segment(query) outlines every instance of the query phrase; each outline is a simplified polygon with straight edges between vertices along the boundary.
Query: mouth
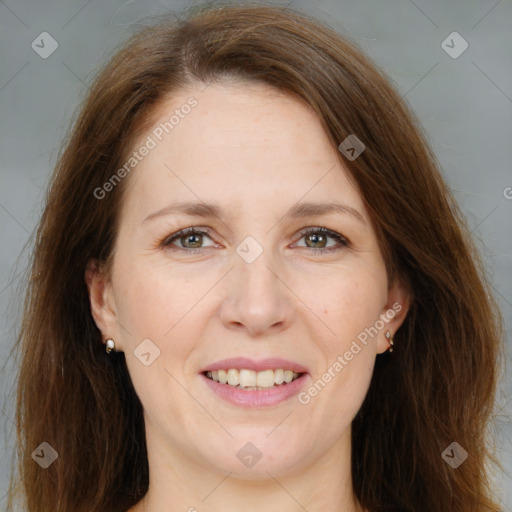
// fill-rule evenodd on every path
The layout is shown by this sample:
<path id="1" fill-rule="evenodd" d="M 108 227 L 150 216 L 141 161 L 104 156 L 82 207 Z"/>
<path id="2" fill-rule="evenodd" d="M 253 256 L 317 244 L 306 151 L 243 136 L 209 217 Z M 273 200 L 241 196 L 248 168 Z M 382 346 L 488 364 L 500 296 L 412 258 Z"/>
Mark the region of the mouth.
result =
<path id="1" fill-rule="evenodd" d="M 203 372 L 204 376 L 209 379 L 220 384 L 247 391 L 259 391 L 268 390 L 287 385 L 295 381 L 307 372 L 298 372 L 288 369 L 269 369 L 262 371 L 256 371 L 244 368 L 240 369 L 230 368 Z"/>
<path id="2" fill-rule="evenodd" d="M 291 361 L 279 358 L 272 358 L 261 361 L 256 361 L 246 358 L 234 358 L 216 362 L 201 370 L 199 374 L 206 386 L 205 392 L 210 393 L 232 406 L 247 408 L 263 408 L 276 405 L 289 400 L 300 392 L 306 385 L 310 374 L 304 366 Z"/>

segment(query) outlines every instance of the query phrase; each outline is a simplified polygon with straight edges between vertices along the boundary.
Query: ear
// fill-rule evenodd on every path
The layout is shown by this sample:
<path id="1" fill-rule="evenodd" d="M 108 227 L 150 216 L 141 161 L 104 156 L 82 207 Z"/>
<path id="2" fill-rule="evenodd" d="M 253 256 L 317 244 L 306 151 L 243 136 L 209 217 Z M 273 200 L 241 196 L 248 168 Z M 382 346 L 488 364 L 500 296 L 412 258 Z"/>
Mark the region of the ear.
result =
<path id="1" fill-rule="evenodd" d="M 386 304 L 381 312 L 381 316 L 384 326 L 378 335 L 377 344 L 377 353 L 382 353 L 386 351 L 390 348 L 389 340 L 384 335 L 389 331 L 393 337 L 404 321 L 406 317 L 410 307 L 412 299 L 412 294 L 408 286 L 404 286 L 406 285 L 398 278 L 393 282 L 388 291 L 388 296 Z"/>
<path id="2" fill-rule="evenodd" d="M 115 304 L 110 277 L 105 274 L 103 266 L 95 259 L 92 259 L 87 262 L 84 278 L 87 285 L 92 316 L 98 328 L 101 332 L 104 341 L 109 338 L 113 338 L 116 343 L 116 350 L 119 345 L 120 333 Z"/>

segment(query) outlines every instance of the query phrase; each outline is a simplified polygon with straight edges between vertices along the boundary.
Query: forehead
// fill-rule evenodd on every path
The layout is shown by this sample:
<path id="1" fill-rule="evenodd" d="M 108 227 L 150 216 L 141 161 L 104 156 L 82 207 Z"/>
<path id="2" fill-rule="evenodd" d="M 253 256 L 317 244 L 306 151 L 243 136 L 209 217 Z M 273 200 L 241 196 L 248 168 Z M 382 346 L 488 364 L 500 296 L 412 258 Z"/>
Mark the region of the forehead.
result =
<path id="1" fill-rule="evenodd" d="M 279 91 L 264 84 L 237 83 L 233 84 L 201 84 L 170 94 L 153 109 L 150 126 L 139 139 L 136 149 L 151 137 L 154 146 L 131 173 L 128 194 L 136 194 L 159 201 L 172 194 L 180 199 L 189 199 L 191 195 L 208 198 L 217 195 L 225 197 L 230 190 L 236 193 L 238 199 L 244 195 L 257 197 L 257 201 L 279 196 L 297 200 L 310 189 L 310 194 L 329 192 L 333 198 L 342 189 L 357 202 L 357 191 L 343 167 L 336 149 L 332 146 L 319 118 L 310 106 L 296 97 Z M 195 103 L 193 108 L 183 107 Z"/>
<path id="2" fill-rule="evenodd" d="M 320 120 L 312 108 L 295 95 L 287 94 L 265 84 L 241 82 L 243 83 L 202 84 L 190 87 L 167 96 L 154 108 L 151 116 L 152 126 L 157 130 L 161 126 L 166 133 L 162 134 L 164 144 L 186 144 L 186 148 L 195 147 L 199 149 L 207 148 L 212 149 L 220 145 L 225 148 L 232 147 L 262 145 L 275 148 L 280 147 L 284 150 L 293 145 L 295 151 L 300 143 L 307 140 L 318 139 L 327 142 Z M 174 124 L 168 133 L 163 125 L 172 118 Z M 191 97 L 198 104 L 191 109 L 185 108 Z M 324 150 L 333 151 L 328 143 Z M 314 154 L 318 148 L 311 148 L 310 154 Z M 191 111 L 182 115 L 180 110 Z M 308 148 L 304 147 L 302 153 Z"/>

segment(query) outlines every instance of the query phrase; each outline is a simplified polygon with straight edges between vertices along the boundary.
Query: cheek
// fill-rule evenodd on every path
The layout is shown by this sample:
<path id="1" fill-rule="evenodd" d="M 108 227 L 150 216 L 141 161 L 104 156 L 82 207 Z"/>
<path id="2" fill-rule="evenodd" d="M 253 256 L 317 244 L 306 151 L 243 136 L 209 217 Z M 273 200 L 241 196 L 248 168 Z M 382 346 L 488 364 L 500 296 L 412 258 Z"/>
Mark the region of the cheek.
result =
<path id="1" fill-rule="evenodd" d="M 179 272 L 173 271 L 172 276 L 169 275 L 169 270 L 150 266 L 139 266 L 127 264 L 123 269 L 123 275 L 128 276 L 119 288 L 119 301 L 116 297 L 116 304 L 120 303 L 119 311 L 121 319 L 125 319 L 127 326 L 127 330 L 135 335 L 149 337 L 153 336 L 157 339 L 164 341 L 172 336 L 172 331 L 178 323 L 199 301 L 206 290 L 207 283 L 200 279 L 193 281 L 187 277 L 180 277 Z"/>
<path id="2" fill-rule="evenodd" d="M 174 378 L 181 382 L 184 365 L 186 366 L 191 352 L 196 348 L 194 340 L 199 340 L 201 326 L 195 315 L 199 309 L 194 307 L 206 292 L 208 283 L 189 282 L 189 279 L 176 276 L 170 279 L 162 269 L 127 265 L 122 270 L 125 276 L 131 276 L 119 286 L 116 300 L 121 328 L 120 333 L 123 343 L 128 368 L 135 388 L 148 411 L 158 411 L 163 403 L 171 404 L 183 398 Z M 154 391 L 173 389 L 177 394 L 170 394 Z"/>
<path id="3" fill-rule="evenodd" d="M 187 401 L 187 395 L 176 381 L 183 382 L 183 365 L 187 362 L 189 355 L 195 348 L 193 340 L 199 338 L 199 331 L 194 332 L 194 326 L 200 329 L 198 322 L 192 321 L 194 313 L 193 307 L 205 292 L 196 282 L 187 286 L 189 279 L 176 276 L 171 280 L 161 268 L 137 267 L 128 264 L 118 268 L 129 278 L 119 286 L 119 298 L 116 297 L 116 307 L 119 301 L 118 311 L 127 364 L 134 386 L 147 412 L 153 417 L 161 414 L 162 407 L 173 409 L 182 422 L 188 421 L 182 415 L 186 409 L 175 404 Z M 149 353 L 149 365 L 144 364 L 143 353 Z"/>
<path id="4" fill-rule="evenodd" d="M 386 283 L 376 275 L 368 273 L 354 271 L 345 273 L 343 277 L 332 282 L 327 299 L 323 304 L 323 312 L 327 322 L 336 334 L 333 347 L 341 349 L 354 338 L 361 332 L 375 324 L 378 318 L 386 299 L 385 290 Z"/>
<path id="5" fill-rule="evenodd" d="M 377 337 L 374 329 L 386 300 L 386 284 L 385 275 L 365 269 L 367 271 L 354 271 L 345 273 L 343 278 L 333 284 L 329 298 L 330 304 L 325 307 L 327 322 L 337 335 L 324 337 L 323 351 L 325 356 L 325 368 L 321 369 L 320 381 L 328 381 L 330 392 L 325 394 L 325 414 L 337 423 L 351 421 L 359 409 L 366 395 L 371 379 L 374 367 L 376 354 L 374 347 Z"/>

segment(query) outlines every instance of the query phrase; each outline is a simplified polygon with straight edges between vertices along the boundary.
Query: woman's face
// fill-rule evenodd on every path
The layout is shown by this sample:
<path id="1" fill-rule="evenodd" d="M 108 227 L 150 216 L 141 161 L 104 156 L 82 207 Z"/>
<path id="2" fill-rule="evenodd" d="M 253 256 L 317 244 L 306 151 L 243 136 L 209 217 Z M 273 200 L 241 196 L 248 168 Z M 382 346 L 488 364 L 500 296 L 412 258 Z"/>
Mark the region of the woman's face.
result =
<path id="1" fill-rule="evenodd" d="M 105 300 L 102 308 L 94 308 L 94 317 L 104 336 L 114 338 L 117 350 L 124 350 L 133 385 L 144 407 L 147 441 L 171 462 L 178 460 L 247 479 L 283 475 L 339 454 L 350 438 L 350 425 L 368 390 L 376 356 L 388 348 L 385 332 L 395 333 L 406 315 L 406 295 L 397 285 L 389 289 L 385 267 L 370 220 L 358 190 L 349 182 L 338 153 L 330 144 L 314 111 L 298 100 L 257 84 L 200 85 L 178 93 L 158 106 L 154 124 L 135 147 L 137 162 L 126 178 L 129 184 L 123 205 L 111 280 L 103 290 L 96 279 L 90 291 Z M 275 383 L 298 375 L 292 383 Z M 248 389 L 234 387 L 241 380 Z"/>

